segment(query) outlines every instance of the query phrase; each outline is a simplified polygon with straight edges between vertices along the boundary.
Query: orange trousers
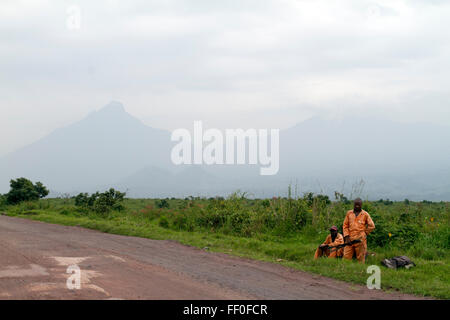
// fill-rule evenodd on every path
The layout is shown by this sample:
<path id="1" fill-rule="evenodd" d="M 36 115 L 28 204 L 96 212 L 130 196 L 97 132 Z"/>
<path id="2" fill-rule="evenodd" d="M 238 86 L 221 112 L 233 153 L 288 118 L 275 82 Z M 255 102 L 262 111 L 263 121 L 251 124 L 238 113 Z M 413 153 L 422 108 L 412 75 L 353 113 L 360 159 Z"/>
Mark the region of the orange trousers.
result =
<path id="1" fill-rule="evenodd" d="M 320 257 L 325 256 L 329 258 L 332 258 L 341 257 L 343 253 L 343 249 L 334 250 L 334 251 L 330 253 L 330 249 L 323 250 L 319 248 L 318 248 L 315 253 L 314 259 L 318 259 Z"/>
<path id="2" fill-rule="evenodd" d="M 360 243 L 358 243 L 344 247 L 343 259 L 352 260 L 354 254 L 356 255 L 356 259 L 360 262 L 365 264 L 365 257 L 367 249 L 367 242 L 368 241 L 364 240 Z"/>

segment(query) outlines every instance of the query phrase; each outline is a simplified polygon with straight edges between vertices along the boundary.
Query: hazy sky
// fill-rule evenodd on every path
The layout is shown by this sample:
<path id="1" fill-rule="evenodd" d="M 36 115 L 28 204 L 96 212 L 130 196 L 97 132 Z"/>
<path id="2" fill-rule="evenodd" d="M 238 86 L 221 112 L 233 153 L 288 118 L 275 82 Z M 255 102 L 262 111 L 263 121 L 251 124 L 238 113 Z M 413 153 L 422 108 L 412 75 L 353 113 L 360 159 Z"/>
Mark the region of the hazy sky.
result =
<path id="1" fill-rule="evenodd" d="M 194 120 L 203 120 L 207 125 L 222 128 L 286 128 L 314 115 L 341 117 L 351 112 L 387 117 L 394 120 L 450 123 L 450 40 L 450 1 L 412 0 L 365 1 L 283 0 L 250 0 L 66 1 L 37 1 L 1 0 L 0 5 L 0 155 L 31 142 L 55 129 L 78 120 L 112 100 L 121 101 L 128 112 L 154 127 L 170 129 L 181 127 L 191 128 Z M 74 11 L 69 8 L 74 5 L 81 11 L 79 30 L 73 23 Z"/>

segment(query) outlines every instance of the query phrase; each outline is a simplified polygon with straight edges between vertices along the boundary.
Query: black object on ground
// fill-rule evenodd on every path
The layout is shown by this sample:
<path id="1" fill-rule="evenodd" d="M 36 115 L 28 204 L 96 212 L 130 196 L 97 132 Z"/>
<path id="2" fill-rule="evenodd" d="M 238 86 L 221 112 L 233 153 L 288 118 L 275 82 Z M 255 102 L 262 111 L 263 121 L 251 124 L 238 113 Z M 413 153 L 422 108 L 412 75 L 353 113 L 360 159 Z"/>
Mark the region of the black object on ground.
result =
<path id="1" fill-rule="evenodd" d="M 407 269 L 416 266 L 414 262 L 410 260 L 411 259 L 406 256 L 399 256 L 389 259 L 385 259 L 380 263 L 383 265 L 389 268 L 394 269 L 405 267 Z"/>

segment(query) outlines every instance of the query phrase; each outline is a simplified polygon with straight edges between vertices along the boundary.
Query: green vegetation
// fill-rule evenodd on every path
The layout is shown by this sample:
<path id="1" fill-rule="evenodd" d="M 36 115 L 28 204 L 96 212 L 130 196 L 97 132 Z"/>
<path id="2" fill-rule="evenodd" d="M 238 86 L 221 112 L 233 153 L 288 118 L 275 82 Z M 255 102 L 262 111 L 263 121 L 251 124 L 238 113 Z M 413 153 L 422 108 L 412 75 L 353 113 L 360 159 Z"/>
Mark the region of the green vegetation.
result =
<path id="1" fill-rule="evenodd" d="M 40 182 L 34 184 L 29 180 L 25 178 L 18 178 L 18 179 L 10 181 L 10 190 L 7 194 L 3 196 L 2 202 L 9 204 L 16 204 L 25 201 L 30 201 L 37 200 L 46 196 L 50 193 L 45 186 Z"/>
<path id="2" fill-rule="evenodd" d="M 81 207 L 87 210 L 93 210 L 94 212 L 106 214 L 112 210 L 120 211 L 124 209 L 122 202 L 124 200 L 125 194 L 115 190 L 112 188 L 107 191 L 102 193 L 97 192 L 89 196 L 88 193 L 80 193 L 74 198 L 75 202 L 75 206 Z"/>
<path id="3" fill-rule="evenodd" d="M 45 199 L 10 205 L 0 199 L 0 210 L 10 215 L 66 225 L 77 225 L 105 232 L 156 239 L 171 239 L 186 244 L 221 252 L 278 263 L 294 268 L 364 285 L 368 276 L 366 269 L 368 265 L 380 265 L 382 272 L 381 286 L 385 290 L 398 290 L 402 292 L 447 299 L 450 299 L 450 220 L 450 203 L 417 202 L 409 201 L 393 202 L 387 199 L 374 202 L 364 201 L 363 208 L 369 212 L 377 228 L 368 238 L 369 255 L 365 266 L 358 263 L 336 259 L 313 259 L 314 251 L 325 238 L 331 225 L 341 227 L 347 210 L 352 209 L 352 203 L 339 192 L 332 202 L 327 196 L 310 194 L 296 198 L 248 199 L 245 194 L 236 193 L 226 198 L 146 199 L 123 199 L 124 195 L 112 190 L 94 197 L 83 194 L 73 198 L 57 199 Z M 418 266 L 408 270 L 392 270 L 381 266 L 380 260 L 399 255 L 408 255 Z M 107 210 L 98 210 L 106 203 Z"/>

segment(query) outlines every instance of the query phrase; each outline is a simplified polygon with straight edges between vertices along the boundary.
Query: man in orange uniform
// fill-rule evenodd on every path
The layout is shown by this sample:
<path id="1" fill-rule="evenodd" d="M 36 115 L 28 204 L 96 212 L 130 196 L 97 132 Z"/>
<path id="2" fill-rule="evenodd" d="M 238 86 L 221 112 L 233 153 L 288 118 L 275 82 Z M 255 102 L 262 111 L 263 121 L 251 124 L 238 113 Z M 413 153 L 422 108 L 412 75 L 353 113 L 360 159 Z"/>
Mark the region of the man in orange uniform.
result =
<path id="1" fill-rule="evenodd" d="M 343 225 L 344 241 L 345 243 L 349 243 L 354 240 L 361 240 L 361 242 L 345 246 L 343 257 L 345 259 L 352 260 L 354 253 L 359 262 L 364 263 L 367 249 L 367 235 L 375 229 L 375 225 L 370 216 L 366 211 L 362 210 L 362 200 L 358 197 L 354 202 L 354 209 L 347 212 Z"/>
<path id="2" fill-rule="evenodd" d="M 338 232 L 338 230 L 336 226 L 332 226 L 330 229 L 330 233 L 327 237 L 323 244 L 319 246 L 320 247 L 316 250 L 314 258 L 316 259 L 322 256 L 322 255 L 326 256 L 330 258 L 342 257 L 343 253 L 343 248 L 335 249 L 331 251 L 328 247 L 334 247 L 340 245 L 344 243 L 344 239 L 342 235 Z"/>

